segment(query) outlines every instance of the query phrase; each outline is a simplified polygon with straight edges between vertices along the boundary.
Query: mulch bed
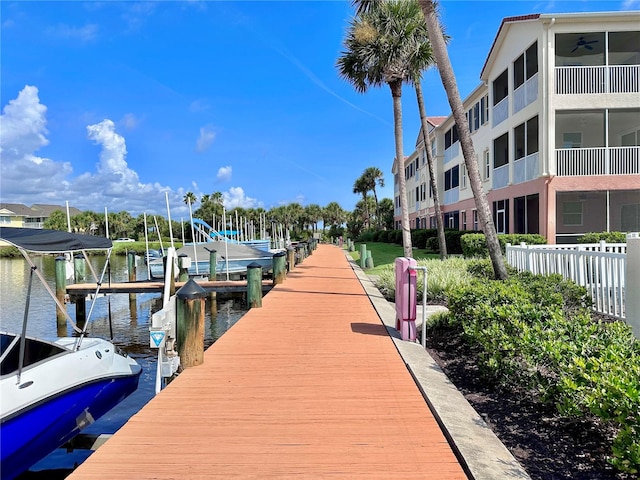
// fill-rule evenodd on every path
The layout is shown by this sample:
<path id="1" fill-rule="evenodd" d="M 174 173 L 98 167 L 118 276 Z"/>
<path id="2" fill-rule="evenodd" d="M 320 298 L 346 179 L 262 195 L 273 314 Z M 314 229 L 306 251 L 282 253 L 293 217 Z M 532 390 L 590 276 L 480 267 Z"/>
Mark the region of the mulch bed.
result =
<path id="1" fill-rule="evenodd" d="M 460 335 L 449 330 L 430 331 L 427 336 L 427 350 L 445 373 L 534 480 L 628 480 L 634 477 L 616 471 L 607 461 L 610 450 L 610 440 L 616 432 L 594 419 L 579 421 L 558 416 L 552 405 L 541 404 L 523 395 L 496 389 L 482 379 L 473 352 L 460 340 Z"/>

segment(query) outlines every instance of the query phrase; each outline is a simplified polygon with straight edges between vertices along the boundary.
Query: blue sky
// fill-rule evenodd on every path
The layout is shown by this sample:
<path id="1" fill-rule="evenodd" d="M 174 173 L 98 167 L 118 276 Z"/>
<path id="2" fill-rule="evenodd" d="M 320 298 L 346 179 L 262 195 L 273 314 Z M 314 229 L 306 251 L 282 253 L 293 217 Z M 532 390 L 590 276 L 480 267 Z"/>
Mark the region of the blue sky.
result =
<path id="1" fill-rule="evenodd" d="M 353 183 L 366 167 L 376 166 L 384 172 L 387 185 L 378 197 L 393 197 L 391 166 L 394 155 L 391 96 L 387 87 L 360 94 L 338 76 L 335 65 L 342 48 L 342 40 L 353 10 L 349 1 L 329 1 L 35 2 L 1 2 L 0 83 L 1 118 L 0 201 L 12 203 L 53 203 L 101 212 L 126 210 L 133 214 L 166 214 L 165 192 L 168 192 L 172 218 L 189 215 L 182 199 L 188 190 L 199 196 L 222 191 L 227 209 L 237 206 L 270 208 L 292 202 L 325 205 L 334 200 L 350 211 L 360 198 L 352 193 Z M 451 38 L 449 53 L 463 98 L 479 85 L 479 74 L 503 17 L 532 13 L 638 10 L 640 1 L 469 1 L 441 0 L 442 19 Z M 413 89 L 405 88 L 403 98 L 404 154 L 412 153 L 420 124 Z M 449 107 L 436 70 L 426 72 L 423 84 L 428 115 L 449 115 Z"/>

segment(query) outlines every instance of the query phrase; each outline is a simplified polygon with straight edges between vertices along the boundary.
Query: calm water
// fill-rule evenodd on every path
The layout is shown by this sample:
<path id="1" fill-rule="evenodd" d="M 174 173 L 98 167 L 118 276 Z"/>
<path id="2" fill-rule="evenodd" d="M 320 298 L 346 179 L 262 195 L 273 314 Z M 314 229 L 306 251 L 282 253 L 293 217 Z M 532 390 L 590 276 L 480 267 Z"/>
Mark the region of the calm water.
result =
<path id="1" fill-rule="evenodd" d="M 130 354 L 143 367 L 138 390 L 84 431 L 88 434 L 113 433 L 153 397 L 154 391 L 157 350 L 149 348 L 149 323 L 152 314 L 162 307 L 161 294 L 135 294 L 135 302 L 130 302 L 128 294 L 101 295 L 97 297 L 88 330 L 92 336 L 110 339 L 109 310 L 113 331 L 113 342 Z M 0 329 L 15 332 L 21 332 L 25 300 L 29 277 L 29 265 L 22 259 L 0 259 Z M 51 340 L 73 334 L 68 322 L 66 328 L 59 331 L 56 325 L 55 304 L 37 278 L 34 277 L 27 334 Z M 205 342 L 208 346 L 217 339 L 245 313 L 246 307 L 241 299 L 218 300 L 216 312 L 211 312 L 211 306 L 207 299 L 205 319 Z M 85 460 L 91 452 L 78 450 L 68 453 L 64 450 L 59 449 L 31 468 L 33 470 L 69 469 Z M 53 257 L 35 257 L 34 262 L 42 273 L 52 290 L 55 291 L 55 262 Z M 126 256 L 111 258 L 111 278 L 113 282 L 128 281 Z M 137 268 L 137 279 L 147 279 L 146 267 L 143 262 L 139 262 Z M 105 259 L 97 256 L 91 260 L 97 272 L 101 272 Z M 75 306 L 69 303 L 68 311 L 75 321 Z M 89 268 L 86 275 L 90 278 Z M 87 314 L 90 306 L 87 302 Z"/>

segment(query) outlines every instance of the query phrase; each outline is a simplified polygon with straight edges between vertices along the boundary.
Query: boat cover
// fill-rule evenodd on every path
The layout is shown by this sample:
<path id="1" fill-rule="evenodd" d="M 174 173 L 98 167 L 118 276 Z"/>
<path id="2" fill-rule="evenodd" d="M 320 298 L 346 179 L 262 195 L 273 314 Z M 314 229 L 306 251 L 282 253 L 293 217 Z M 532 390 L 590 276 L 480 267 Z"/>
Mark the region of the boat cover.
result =
<path id="1" fill-rule="evenodd" d="M 104 250 L 112 247 L 112 241 L 104 237 L 70 233 L 62 231 L 46 229 L 7 227 L 0 227 L 0 240 L 3 240 L 15 246 L 28 251 L 48 253 L 69 252 L 87 250 Z"/>

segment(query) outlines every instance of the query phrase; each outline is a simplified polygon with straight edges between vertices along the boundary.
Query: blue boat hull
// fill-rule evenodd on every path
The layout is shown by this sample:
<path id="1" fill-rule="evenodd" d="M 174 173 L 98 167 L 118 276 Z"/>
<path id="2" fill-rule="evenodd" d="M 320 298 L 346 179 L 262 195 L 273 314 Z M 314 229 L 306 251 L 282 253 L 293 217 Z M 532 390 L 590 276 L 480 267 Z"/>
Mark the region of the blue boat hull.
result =
<path id="1" fill-rule="evenodd" d="M 103 380 L 83 385 L 48 399 L 2 422 L 0 429 L 0 478 L 7 480 L 11 479 L 28 469 L 51 452 L 75 436 L 85 427 L 92 423 L 137 389 L 141 369 L 134 375 Z"/>

